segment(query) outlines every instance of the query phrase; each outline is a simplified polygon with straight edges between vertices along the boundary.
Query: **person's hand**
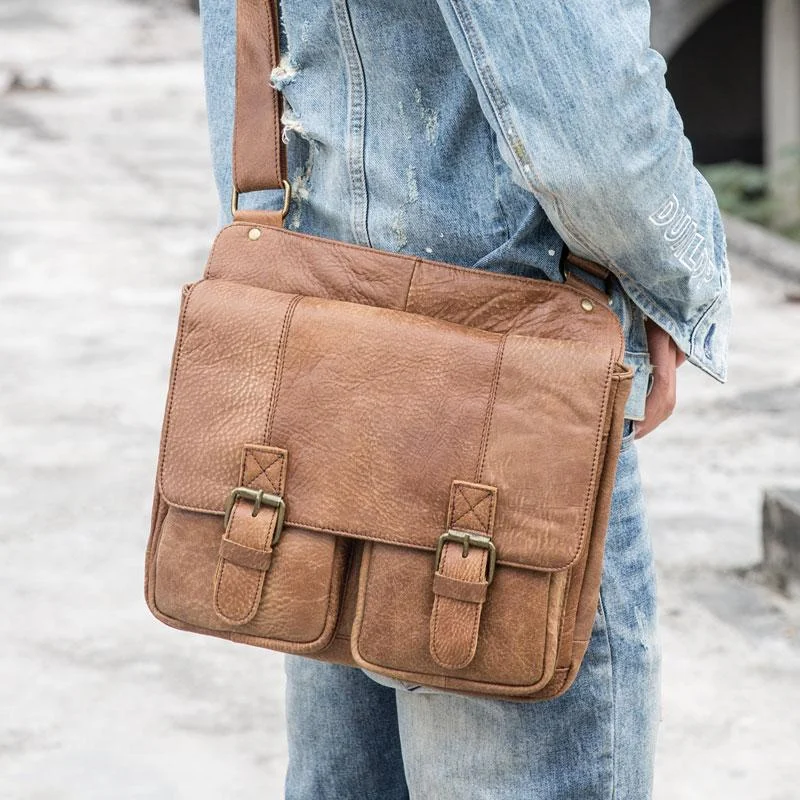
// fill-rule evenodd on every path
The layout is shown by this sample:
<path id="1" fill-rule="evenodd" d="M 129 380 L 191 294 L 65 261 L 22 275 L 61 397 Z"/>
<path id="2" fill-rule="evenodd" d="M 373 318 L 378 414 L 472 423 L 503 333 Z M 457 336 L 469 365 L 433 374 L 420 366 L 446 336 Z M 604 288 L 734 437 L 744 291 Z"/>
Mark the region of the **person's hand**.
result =
<path id="1" fill-rule="evenodd" d="M 635 438 L 639 439 L 650 433 L 672 414 L 676 403 L 676 370 L 686 359 L 685 355 L 666 332 L 649 319 L 646 323 L 646 328 L 650 359 L 653 369 L 653 386 L 646 400 L 645 419 L 635 423 Z"/>

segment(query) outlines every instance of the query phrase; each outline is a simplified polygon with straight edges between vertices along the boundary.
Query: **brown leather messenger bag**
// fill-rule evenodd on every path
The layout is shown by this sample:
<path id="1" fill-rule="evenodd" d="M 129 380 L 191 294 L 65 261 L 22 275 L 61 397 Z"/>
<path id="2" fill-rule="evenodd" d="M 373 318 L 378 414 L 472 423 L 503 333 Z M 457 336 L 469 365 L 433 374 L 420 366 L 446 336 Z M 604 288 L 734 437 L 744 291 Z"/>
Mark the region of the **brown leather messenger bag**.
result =
<path id="1" fill-rule="evenodd" d="M 268 81 L 278 58 L 276 15 L 271 1 L 238 0 L 233 223 L 218 233 L 202 280 L 184 287 L 163 428 L 146 570 L 146 599 L 155 617 L 174 627 L 318 659 L 359 666 L 390 677 L 456 692 L 516 700 L 538 700 L 561 695 L 573 682 L 586 649 L 598 603 L 604 540 L 631 373 L 622 363 L 623 332 L 603 293 L 571 272 L 572 266 L 601 277 L 604 268 L 570 255 L 564 259 L 566 283 L 490 273 L 295 233 L 282 228 L 289 197 L 277 96 Z M 238 193 L 284 187 L 286 202 L 282 212 L 236 210 Z"/>

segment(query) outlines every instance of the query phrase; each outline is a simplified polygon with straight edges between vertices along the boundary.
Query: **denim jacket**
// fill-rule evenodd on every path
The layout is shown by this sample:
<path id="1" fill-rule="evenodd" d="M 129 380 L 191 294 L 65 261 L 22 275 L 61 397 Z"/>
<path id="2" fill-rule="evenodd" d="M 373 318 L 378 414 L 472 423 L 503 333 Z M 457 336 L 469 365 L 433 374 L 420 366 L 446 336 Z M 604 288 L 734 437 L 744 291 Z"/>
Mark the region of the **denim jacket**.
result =
<path id="1" fill-rule="evenodd" d="M 281 62 L 270 78 L 284 99 L 283 123 L 293 195 L 286 226 L 303 232 L 467 266 L 560 281 L 559 261 L 564 247 L 610 268 L 610 304 L 621 320 L 626 336 L 626 362 L 636 369 L 626 416 L 642 419 L 650 371 L 644 324 L 647 316 L 669 333 L 692 363 L 722 382 L 725 378 L 730 308 L 725 236 L 714 192 L 693 165 L 692 150 L 664 81 L 665 61 L 649 45 L 649 0 L 347 0 L 281 0 Z M 203 0 L 202 10 L 207 94 L 213 161 L 225 222 L 230 197 L 235 31 L 235 0 Z M 267 192 L 242 196 L 242 207 L 275 208 L 283 198 Z"/>

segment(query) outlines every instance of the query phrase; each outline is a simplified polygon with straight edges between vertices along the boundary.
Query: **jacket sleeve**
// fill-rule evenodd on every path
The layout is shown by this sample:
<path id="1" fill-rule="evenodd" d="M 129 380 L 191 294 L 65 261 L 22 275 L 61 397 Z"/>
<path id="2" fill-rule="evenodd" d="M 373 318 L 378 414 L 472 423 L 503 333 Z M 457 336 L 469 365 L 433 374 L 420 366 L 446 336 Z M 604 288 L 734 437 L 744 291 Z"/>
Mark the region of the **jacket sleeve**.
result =
<path id="1" fill-rule="evenodd" d="M 729 318 L 729 277 L 724 230 L 714 192 L 693 165 L 692 150 L 664 80 L 666 62 L 649 45 L 649 2 L 642 0 L 436 0 L 515 181 L 534 194 L 567 246 L 578 254 L 606 265 L 619 279 L 624 289 L 643 312 L 669 333 L 692 362 L 719 380 L 725 380 Z"/>

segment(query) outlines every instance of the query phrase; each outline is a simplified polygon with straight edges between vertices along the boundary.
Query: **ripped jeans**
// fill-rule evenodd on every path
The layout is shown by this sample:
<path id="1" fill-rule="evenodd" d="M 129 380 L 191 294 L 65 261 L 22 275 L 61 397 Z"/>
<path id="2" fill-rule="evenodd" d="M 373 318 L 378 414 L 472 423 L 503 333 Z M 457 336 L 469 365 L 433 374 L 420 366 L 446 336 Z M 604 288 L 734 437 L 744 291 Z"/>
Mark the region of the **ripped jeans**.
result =
<path id="1" fill-rule="evenodd" d="M 289 800 L 522 800 L 646 800 L 650 799 L 659 703 L 660 652 L 656 632 L 655 576 L 632 432 L 623 441 L 612 502 L 599 606 L 588 651 L 575 683 L 563 697 L 531 704 L 472 698 L 417 687 L 345 667 L 294 656 L 286 656 L 289 762 L 285 797 Z"/>

